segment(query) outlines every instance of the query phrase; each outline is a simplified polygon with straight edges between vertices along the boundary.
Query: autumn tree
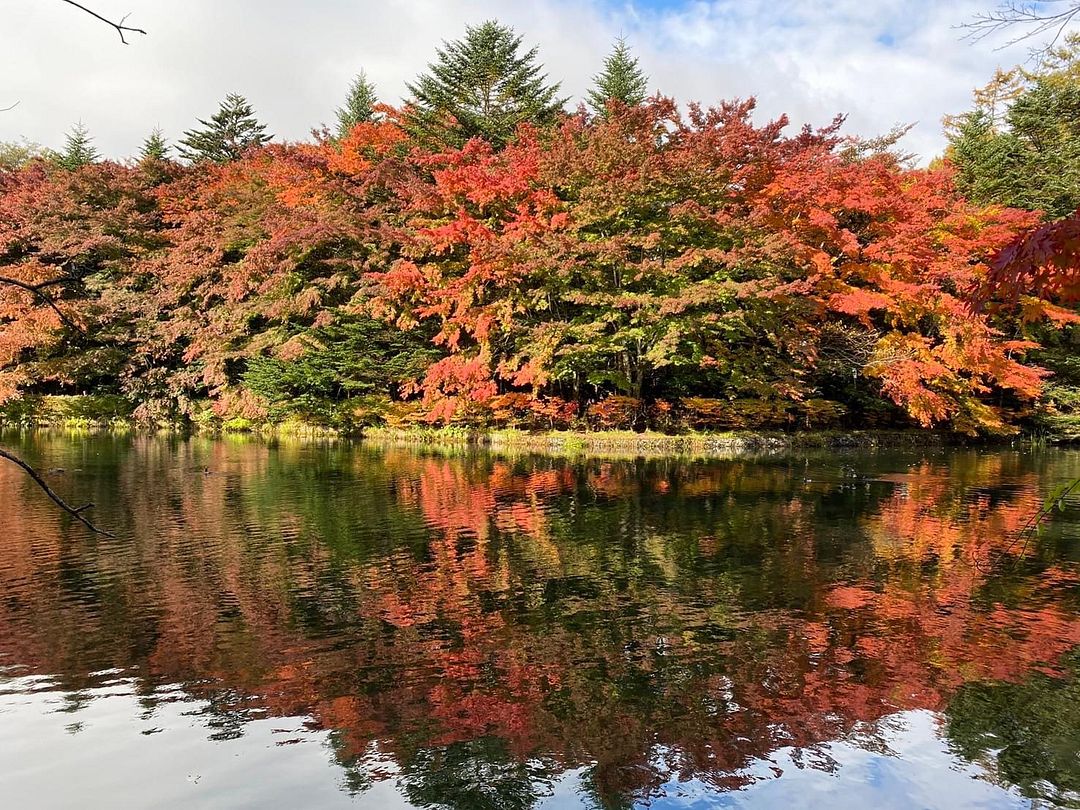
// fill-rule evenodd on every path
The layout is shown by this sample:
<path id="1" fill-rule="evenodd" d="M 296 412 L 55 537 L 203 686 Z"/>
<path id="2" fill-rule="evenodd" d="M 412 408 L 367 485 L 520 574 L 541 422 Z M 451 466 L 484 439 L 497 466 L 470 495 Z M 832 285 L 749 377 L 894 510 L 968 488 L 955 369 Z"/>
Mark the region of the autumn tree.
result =
<path id="1" fill-rule="evenodd" d="M 78 507 L 73 507 L 54 491 L 33 467 L 13 453 L 0 448 L 0 456 L 19 467 L 40 487 L 42 491 L 62 509 L 93 532 L 108 535 L 109 533 L 98 528 L 84 514 L 93 504 L 88 504 Z M 52 279 L 28 284 L 20 279 L 5 277 L 0 283 L 0 288 L 25 292 L 49 304 L 61 319 L 65 319 L 63 312 L 53 299 L 50 292 L 44 292 L 45 287 L 51 287 L 54 283 Z M 135 33 L 146 35 L 146 31 L 126 24 L 126 17 L 117 22 L 103 16 L 87 6 L 74 0 L 61 0 L 113 28 L 119 36 L 122 43 L 127 45 L 126 34 Z M 98 158 L 88 141 L 81 146 L 81 155 L 65 155 L 60 159 L 64 162 L 89 164 Z M 39 155 L 32 151 L 28 155 L 24 149 L 18 161 L 11 161 L 11 154 L 6 155 L 10 162 L 0 162 L 0 169 L 20 168 Z M 4 386 L 0 381 L 0 402 L 10 394 L 3 390 Z M 10 317 L 0 315 L 0 319 L 11 321 Z M 57 158 L 53 153 L 46 153 L 49 158 Z M 69 134 L 69 148 L 73 144 Z M 67 158 L 78 158 L 69 162 Z"/>
<path id="2" fill-rule="evenodd" d="M 555 120 L 565 101 L 558 96 L 559 84 L 550 85 L 537 58 L 538 48 L 522 51 L 523 37 L 495 21 L 487 21 L 478 26 L 468 26 L 462 39 L 446 43 L 437 52 L 437 59 L 429 65 L 428 71 L 407 86 L 411 95 L 406 121 L 408 129 L 421 141 L 459 146 L 472 137 L 481 137 L 497 147 L 506 144 L 521 123 L 547 124 Z"/>
<path id="3" fill-rule="evenodd" d="M 362 70 L 353 80 L 349 88 L 344 104 L 336 110 L 337 123 L 336 132 L 338 139 L 343 138 L 359 123 L 372 120 L 375 113 L 374 108 L 378 101 L 374 84 L 368 78 Z"/>
<path id="4" fill-rule="evenodd" d="M 1024 331 L 1041 345 L 1032 358 L 1053 373 L 1033 424 L 1058 436 L 1080 436 L 1080 364 L 1076 360 L 1080 344 L 1079 315 L 1057 305 L 1076 306 L 1075 261 L 1070 244 L 1070 217 L 1080 204 L 1080 38 L 1076 35 L 1067 37 L 1063 46 L 1047 49 L 1035 66 L 999 71 L 985 87 L 976 91 L 973 110 L 946 121 L 950 142 L 947 158 L 956 171 L 957 186 L 967 197 L 984 204 L 999 204 L 1039 211 L 1050 223 L 1031 232 L 1024 242 L 1011 247 L 1000 256 L 995 276 L 999 282 L 990 297 L 1003 296 L 1007 305 L 1017 305 L 1026 313 L 1053 312 L 1055 323 L 1032 323 L 1025 317 Z"/>
<path id="5" fill-rule="evenodd" d="M 423 330 L 410 333 L 372 317 L 367 304 L 373 293 L 364 273 L 383 267 L 408 235 L 397 230 L 398 186 L 416 179 L 405 159 L 408 138 L 393 115 L 359 124 L 337 143 L 269 147 L 233 162 L 185 175 L 161 192 L 170 249 L 148 268 L 157 281 L 151 309 L 164 315 L 143 331 L 142 413 L 178 418 L 193 415 L 194 402 L 210 400 L 218 416 L 250 419 L 300 414 L 342 428 L 379 419 L 386 402 L 422 373 L 435 351 Z"/>
<path id="6" fill-rule="evenodd" d="M 637 57 L 632 55 L 625 39 L 621 37 L 616 40 L 612 50 L 605 59 L 602 72 L 594 78 L 594 87 L 587 92 L 587 103 L 597 115 L 606 115 L 609 102 L 613 100 L 628 106 L 635 106 L 644 102 L 647 92 L 648 78 L 639 67 Z"/>
<path id="7" fill-rule="evenodd" d="M 24 393 L 120 393 L 141 299 L 133 272 L 134 260 L 159 246 L 157 208 L 150 185 L 139 170 L 104 161 L 72 170 L 56 171 L 39 162 L 3 178 L 0 208 L 0 275 L 0 319 L 5 324 L 0 345 L 0 401 Z"/>
<path id="8" fill-rule="evenodd" d="M 272 136 L 265 134 L 266 126 L 258 121 L 252 107 L 242 95 L 229 93 L 209 121 L 199 119 L 201 128 L 186 131 L 178 146 L 179 156 L 194 163 L 203 162 L 225 163 L 240 158 L 248 149 L 262 146 L 269 142 Z"/>
<path id="9" fill-rule="evenodd" d="M 870 395 L 891 401 L 924 426 L 944 422 L 968 432 L 1008 430 L 1008 412 L 987 401 L 991 391 L 1028 401 L 1039 394 L 1042 373 L 1017 359 L 1034 344 L 1006 340 L 989 321 L 968 311 L 967 298 L 986 271 L 986 260 L 1033 219 L 1025 213 L 972 208 L 957 198 L 947 173 L 905 170 L 887 154 L 853 161 L 843 154 L 837 126 L 784 137 L 784 119 L 757 128 L 750 120 L 753 103 L 732 103 L 682 116 L 666 98 L 590 122 L 572 118 L 553 135 L 524 129 L 517 141 L 498 151 L 478 140 L 419 160 L 433 173 L 433 187 L 413 186 L 417 247 L 377 279 L 390 313 L 402 323 L 434 322 L 449 356 L 428 368 L 424 400 L 432 420 L 469 420 L 521 391 L 536 403 L 548 396 L 575 402 L 603 426 L 642 426 L 654 418 L 648 410 L 676 400 L 709 416 L 703 423 L 713 427 L 788 426 L 844 411 L 825 397 L 827 381 L 821 377 L 827 324 L 843 324 L 853 333 L 848 367 Z"/>

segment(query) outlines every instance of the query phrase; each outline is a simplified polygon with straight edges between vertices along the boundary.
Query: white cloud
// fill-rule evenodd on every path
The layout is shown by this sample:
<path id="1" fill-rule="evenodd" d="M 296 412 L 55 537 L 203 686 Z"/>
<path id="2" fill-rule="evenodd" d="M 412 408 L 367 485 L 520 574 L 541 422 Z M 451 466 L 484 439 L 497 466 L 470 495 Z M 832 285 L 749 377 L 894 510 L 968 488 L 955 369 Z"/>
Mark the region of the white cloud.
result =
<path id="1" fill-rule="evenodd" d="M 364 67 L 386 101 L 395 102 L 405 93 L 405 83 L 425 67 L 441 40 L 459 37 L 465 24 L 495 17 L 516 27 L 530 44 L 538 44 L 548 71 L 576 101 L 583 94 L 615 35 L 626 33 L 657 88 L 683 101 L 758 96 L 762 119 L 788 112 L 794 123 L 826 124 L 837 112 L 848 113 L 848 131 L 872 136 L 899 122 L 920 121 L 908 145 L 928 158 L 942 149 L 941 115 L 966 108 L 972 87 L 986 83 L 997 65 L 1010 65 L 1025 58 L 1023 47 L 996 53 L 990 44 L 967 45 L 954 27 L 993 0 L 833 0 L 728 0 L 649 3 L 467 0 L 307 0 L 92 0 L 93 8 L 111 17 L 132 11 L 131 22 L 150 31 L 124 47 L 111 30 L 58 0 L 4 0 L 0 29 L 0 107 L 19 100 L 19 107 L 0 115 L 0 139 L 28 138 L 55 147 L 73 122 L 83 120 L 107 155 L 129 155 L 156 124 L 174 139 L 198 117 L 209 117 L 226 91 L 245 93 L 279 138 L 300 139 L 321 122 L 330 122 L 353 74 Z"/>

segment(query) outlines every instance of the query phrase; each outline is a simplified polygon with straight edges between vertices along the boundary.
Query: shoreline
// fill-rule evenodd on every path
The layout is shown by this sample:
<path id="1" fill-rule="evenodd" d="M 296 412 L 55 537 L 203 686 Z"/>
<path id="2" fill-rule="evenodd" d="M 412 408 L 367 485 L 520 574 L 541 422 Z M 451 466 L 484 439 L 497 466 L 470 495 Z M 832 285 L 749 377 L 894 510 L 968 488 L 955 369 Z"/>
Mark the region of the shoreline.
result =
<path id="1" fill-rule="evenodd" d="M 741 431 L 683 434 L 619 431 L 549 431 L 535 432 L 513 429 L 413 428 L 369 428 L 355 434 L 298 422 L 253 425 L 237 429 L 226 426 L 180 425 L 139 426 L 128 420 L 70 420 L 30 423 L 0 422 L 0 436 L 23 434 L 170 436 L 261 440 L 336 441 L 364 443 L 377 446 L 438 450 L 485 451 L 497 453 L 637 457 L 724 457 L 806 450 L 859 450 L 964 447 L 1008 447 L 1055 443 L 1038 437 L 1020 435 L 1012 437 L 972 437 L 936 430 L 873 430 Z"/>
<path id="2" fill-rule="evenodd" d="M 973 437 L 944 430 L 915 428 L 772 430 L 744 430 L 669 434 L 657 432 L 605 431 L 534 431 L 510 428 L 495 429 L 452 427 L 374 427 L 350 432 L 294 419 L 273 423 L 242 419 L 144 425 L 135 422 L 118 398 L 50 396 L 40 398 L 17 413 L 0 414 L 0 433 L 43 432 L 80 434 L 101 433 L 144 435 L 246 437 L 274 440 L 281 439 L 358 441 L 385 446 L 488 451 L 513 454 L 534 453 L 567 456 L 635 457 L 726 457 L 808 450 L 866 450 L 882 448 L 1007 447 L 1076 443 L 1075 437 L 1031 434 Z"/>
<path id="3" fill-rule="evenodd" d="M 533 432 L 511 429 L 465 431 L 458 429 L 398 429 L 378 428 L 365 431 L 362 438 L 368 442 L 397 446 L 456 446 L 498 451 L 513 451 L 564 454 L 586 454 L 691 455 L 700 456 L 807 449 L 825 449 L 897 447 L 934 447 L 988 443 L 982 440 L 971 441 L 956 435 L 932 431 L 809 431 L 788 433 L 759 431 L 738 431 L 688 434 L 638 433 L 626 431 L 555 431 Z"/>

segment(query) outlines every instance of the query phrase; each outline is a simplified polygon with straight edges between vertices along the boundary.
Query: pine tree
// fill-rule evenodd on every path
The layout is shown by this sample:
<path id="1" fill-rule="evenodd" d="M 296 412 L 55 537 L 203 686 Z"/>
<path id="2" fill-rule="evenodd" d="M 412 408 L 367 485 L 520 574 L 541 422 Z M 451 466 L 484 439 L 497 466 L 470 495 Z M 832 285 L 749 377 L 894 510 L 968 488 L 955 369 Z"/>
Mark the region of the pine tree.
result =
<path id="1" fill-rule="evenodd" d="M 337 138 L 344 138 L 356 124 L 374 119 L 374 106 L 378 101 L 374 85 L 362 70 L 351 83 L 344 105 L 336 110 L 337 122 Z"/>
<path id="2" fill-rule="evenodd" d="M 1080 204 L 1080 36 L 1070 36 L 1063 47 L 1052 51 L 1034 70 L 1022 69 L 998 73 L 988 87 L 976 92 L 974 110 L 947 119 L 948 158 L 957 170 L 957 188 L 974 202 L 1040 210 L 1053 219 L 1074 212 Z"/>
<path id="3" fill-rule="evenodd" d="M 612 51 L 605 59 L 603 71 L 594 78 L 595 87 L 587 93 L 587 102 L 597 115 L 606 116 L 608 102 L 614 100 L 629 106 L 637 106 L 645 100 L 647 91 L 648 78 L 639 67 L 637 58 L 632 56 L 624 38 L 620 37 L 616 41 Z"/>
<path id="4" fill-rule="evenodd" d="M 144 162 L 153 161 L 163 161 L 168 159 L 169 146 L 163 137 L 162 132 L 160 128 L 155 128 L 144 142 L 140 152 L 140 160 Z"/>
<path id="5" fill-rule="evenodd" d="M 518 125 L 525 122 L 544 124 L 553 122 L 566 100 L 558 97 L 559 84 L 548 85 L 537 58 L 537 47 L 520 53 L 522 38 L 510 28 L 488 20 L 477 27 L 468 26 L 463 39 L 445 44 L 437 51 L 438 59 L 429 65 L 429 72 L 407 86 L 412 97 L 405 121 L 414 135 L 423 141 L 460 145 L 472 137 L 482 137 L 496 146 L 502 146 L 512 138 Z"/>
<path id="6" fill-rule="evenodd" d="M 210 161 L 218 163 L 226 163 L 239 158 L 249 148 L 261 146 L 269 142 L 272 136 L 265 134 L 266 126 L 258 121 L 251 106 L 243 96 L 231 92 L 221 104 L 217 113 L 209 121 L 198 119 L 203 128 L 186 131 L 179 143 L 178 152 L 182 158 L 195 162 Z"/>
<path id="7" fill-rule="evenodd" d="M 79 121 L 67 134 L 65 148 L 57 157 L 56 162 L 59 167 L 72 171 L 98 161 L 101 153 L 92 145 L 92 139 L 89 135 L 86 127 Z"/>

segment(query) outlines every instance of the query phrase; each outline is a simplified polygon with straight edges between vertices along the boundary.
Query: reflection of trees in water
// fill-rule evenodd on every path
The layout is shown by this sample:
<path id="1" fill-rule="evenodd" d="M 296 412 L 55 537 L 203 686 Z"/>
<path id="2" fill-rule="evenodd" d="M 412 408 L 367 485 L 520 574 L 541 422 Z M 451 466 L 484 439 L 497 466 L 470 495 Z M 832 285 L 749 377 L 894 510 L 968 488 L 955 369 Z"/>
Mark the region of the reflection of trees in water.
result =
<path id="1" fill-rule="evenodd" d="M 473 808 L 477 810 L 528 810 L 544 793 L 544 785 L 557 775 L 560 770 L 556 764 L 518 758 L 508 748 L 504 740 L 494 737 L 482 737 L 433 748 L 422 748 L 412 754 L 403 768 L 401 782 L 405 796 L 419 807 Z"/>
<path id="2" fill-rule="evenodd" d="M 372 745 L 395 762 L 411 799 L 471 807 L 518 797 L 529 807 L 556 772 L 587 765 L 586 787 L 598 807 L 619 807 L 652 793 L 669 777 L 696 778 L 721 790 L 739 786 L 746 763 L 783 745 L 803 749 L 865 729 L 901 708 L 941 708 L 957 686 L 986 677 L 1017 681 L 1080 642 L 1075 565 L 1064 564 L 1076 542 L 1054 534 L 1022 564 L 992 576 L 971 563 L 973 556 L 1006 537 L 1039 498 L 1044 471 L 1023 454 L 962 453 L 897 469 L 895 459 L 690 462 L 575 462 L 541 457 L 443 456 L 307 445 L 137 441 L 118 448 L 111 469 L 130 524 L 119 542 L 77 540 L 2 516 L 11 543 L 0 549 L 0 649 L 77 689 L 88 673 L 115 666 L 138 672 L 148 683 L 179 682 L 209 699 L 217 734 L 241 733 L 251 704 L 275 715 L 309 715 L 331 732 L 331 746 L 354 792 L 387 775 L 371 763 Z"/>
<path id="3" fill-rule="evenodd" d="M 1017 682 L 981 682 L 962 685 L 950 700 L 946 709 L 946 737 L 955 750 L 966 759 L 980 762 L 1005 785 L 1015 785 L 1029 798 L 1045 800 L 1062 807 L 1080 807 L 1080 648 L 1065 658 L 1067 677 L 1051 677 L 1043 673 L 1034 673 Z"/>

